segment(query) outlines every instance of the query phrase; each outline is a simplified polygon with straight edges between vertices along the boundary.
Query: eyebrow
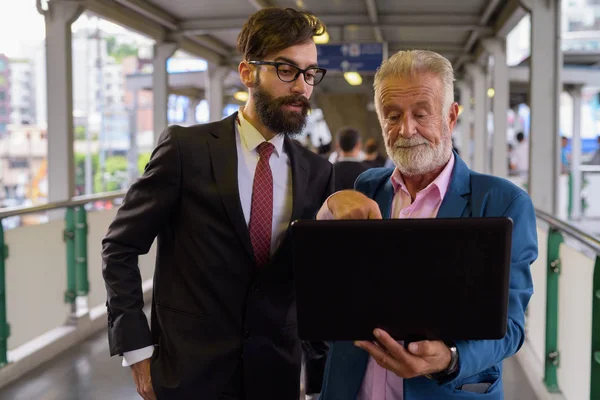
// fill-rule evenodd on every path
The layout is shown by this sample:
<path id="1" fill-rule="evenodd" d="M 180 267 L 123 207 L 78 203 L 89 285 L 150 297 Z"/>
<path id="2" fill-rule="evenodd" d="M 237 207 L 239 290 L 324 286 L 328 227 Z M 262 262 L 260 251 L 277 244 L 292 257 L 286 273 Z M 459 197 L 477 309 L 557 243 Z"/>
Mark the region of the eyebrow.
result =
<path id="1" fill-rule="evenodd" d="M 295 66 L 299 66 L 299 62 L 298 64 L 296 61 L 286 57 L 280 56 L 274 59 L 276 60 L 273 61 L 278 61 L 278 60 L 291 64 Z M 311 64 L 305 69 L 312 68 L 319 68 L 317 64 Z"/>
<path id="2" fill-rule="evenodd" d="M 429 110 L 431 107 L 429 103 L 424 101 L 420 101 L 415 104 L 415 107 L 421 108 L 425 108 L 425 109 Z"/>

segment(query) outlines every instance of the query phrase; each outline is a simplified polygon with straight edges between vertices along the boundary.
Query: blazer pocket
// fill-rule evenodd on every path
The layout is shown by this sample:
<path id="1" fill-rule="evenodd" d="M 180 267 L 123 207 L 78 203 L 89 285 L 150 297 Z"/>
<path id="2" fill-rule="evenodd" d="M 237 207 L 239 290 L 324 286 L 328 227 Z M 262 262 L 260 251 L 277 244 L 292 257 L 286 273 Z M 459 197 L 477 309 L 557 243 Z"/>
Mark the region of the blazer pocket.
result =
<path id="1" fill-rule="evenodd" d="M 201 313 L 191 312 L 174 307 L 170 306 L 157 302 L 157 307 L 165 311 L 182 315 L 192 318 L 196 319 L 201 320 L 205 319 L 206 315 Z"/>
<path id="2" fill-rule="evenodd" d="M 455 391 L 460 393 L 467 394 L 477 395 L 486 394 L 490 393 L 499 383 L 501 380 L 499 375 L 492 374 L 490 375 L 483 375 L 476 377 L 478 378 L 471 382 L 464 382 L 461 386 L 456 387 Z"/>

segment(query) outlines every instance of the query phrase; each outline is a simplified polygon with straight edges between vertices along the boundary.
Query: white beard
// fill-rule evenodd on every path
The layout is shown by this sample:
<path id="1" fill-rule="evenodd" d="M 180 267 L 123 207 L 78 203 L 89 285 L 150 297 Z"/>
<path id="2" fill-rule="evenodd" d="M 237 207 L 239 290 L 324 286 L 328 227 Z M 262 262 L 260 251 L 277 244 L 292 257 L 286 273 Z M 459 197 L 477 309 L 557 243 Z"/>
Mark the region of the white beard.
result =
<path id="1" fill-rule="evenodd" d="M 399 136 L 393 146 L 386 145 L 387 154 L 392 160 L 398 169 L 403 175 L 412 176 L 425 175 L 445 165 L 451 157 L 452 151 L 452 146 L 451 135 L 446 125 L 443 129 L 441 140 L 438 146 L 434 146 L 419 134 L 415 135 L 409 139 L 405 139 Z"/>

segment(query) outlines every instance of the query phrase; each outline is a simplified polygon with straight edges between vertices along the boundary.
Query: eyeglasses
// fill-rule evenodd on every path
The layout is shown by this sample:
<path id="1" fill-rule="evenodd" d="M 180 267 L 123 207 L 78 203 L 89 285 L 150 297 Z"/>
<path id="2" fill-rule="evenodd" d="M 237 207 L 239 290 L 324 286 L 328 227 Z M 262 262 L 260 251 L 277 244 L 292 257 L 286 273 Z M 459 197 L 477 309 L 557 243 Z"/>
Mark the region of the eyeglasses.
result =
<path id="1" fill-rule="evenodd" d="M 318 85 L 322 80 L 326 73 L 326 69 L 315 67 L 311 67 L 306 69 L 302 69 L 292 64 L 281 62 L 257 61 L 247 61 L 251 64 L 258 65 L 266 65 L 275 66 L 278 78 L 284 82 L 293 82 L 302 74 L 306 83 L 312 86 Z"/>

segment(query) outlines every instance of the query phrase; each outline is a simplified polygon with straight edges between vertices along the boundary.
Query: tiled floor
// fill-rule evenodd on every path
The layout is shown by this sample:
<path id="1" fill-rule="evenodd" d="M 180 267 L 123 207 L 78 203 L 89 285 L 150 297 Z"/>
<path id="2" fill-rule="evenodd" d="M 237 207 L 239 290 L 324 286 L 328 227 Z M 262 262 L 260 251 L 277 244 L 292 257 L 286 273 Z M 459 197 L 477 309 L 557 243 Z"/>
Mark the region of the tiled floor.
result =
<path id="1" fill-rule="evenodd" d="M 42 366 L 5 388 L 0 390 L 0 400 L 136 400 L 140 398 L 137 394 L 128 368 L 122 368 L 119 357 L 110 358 L 108 352 L 107 335 L 103 332 L 70 350 L 51 362 Z M 535 395 L 530 387 L 520 366 L 515 360 L 510 359 L 505 362 L 504 371 L 505 400 L 536 400 Z"/>

